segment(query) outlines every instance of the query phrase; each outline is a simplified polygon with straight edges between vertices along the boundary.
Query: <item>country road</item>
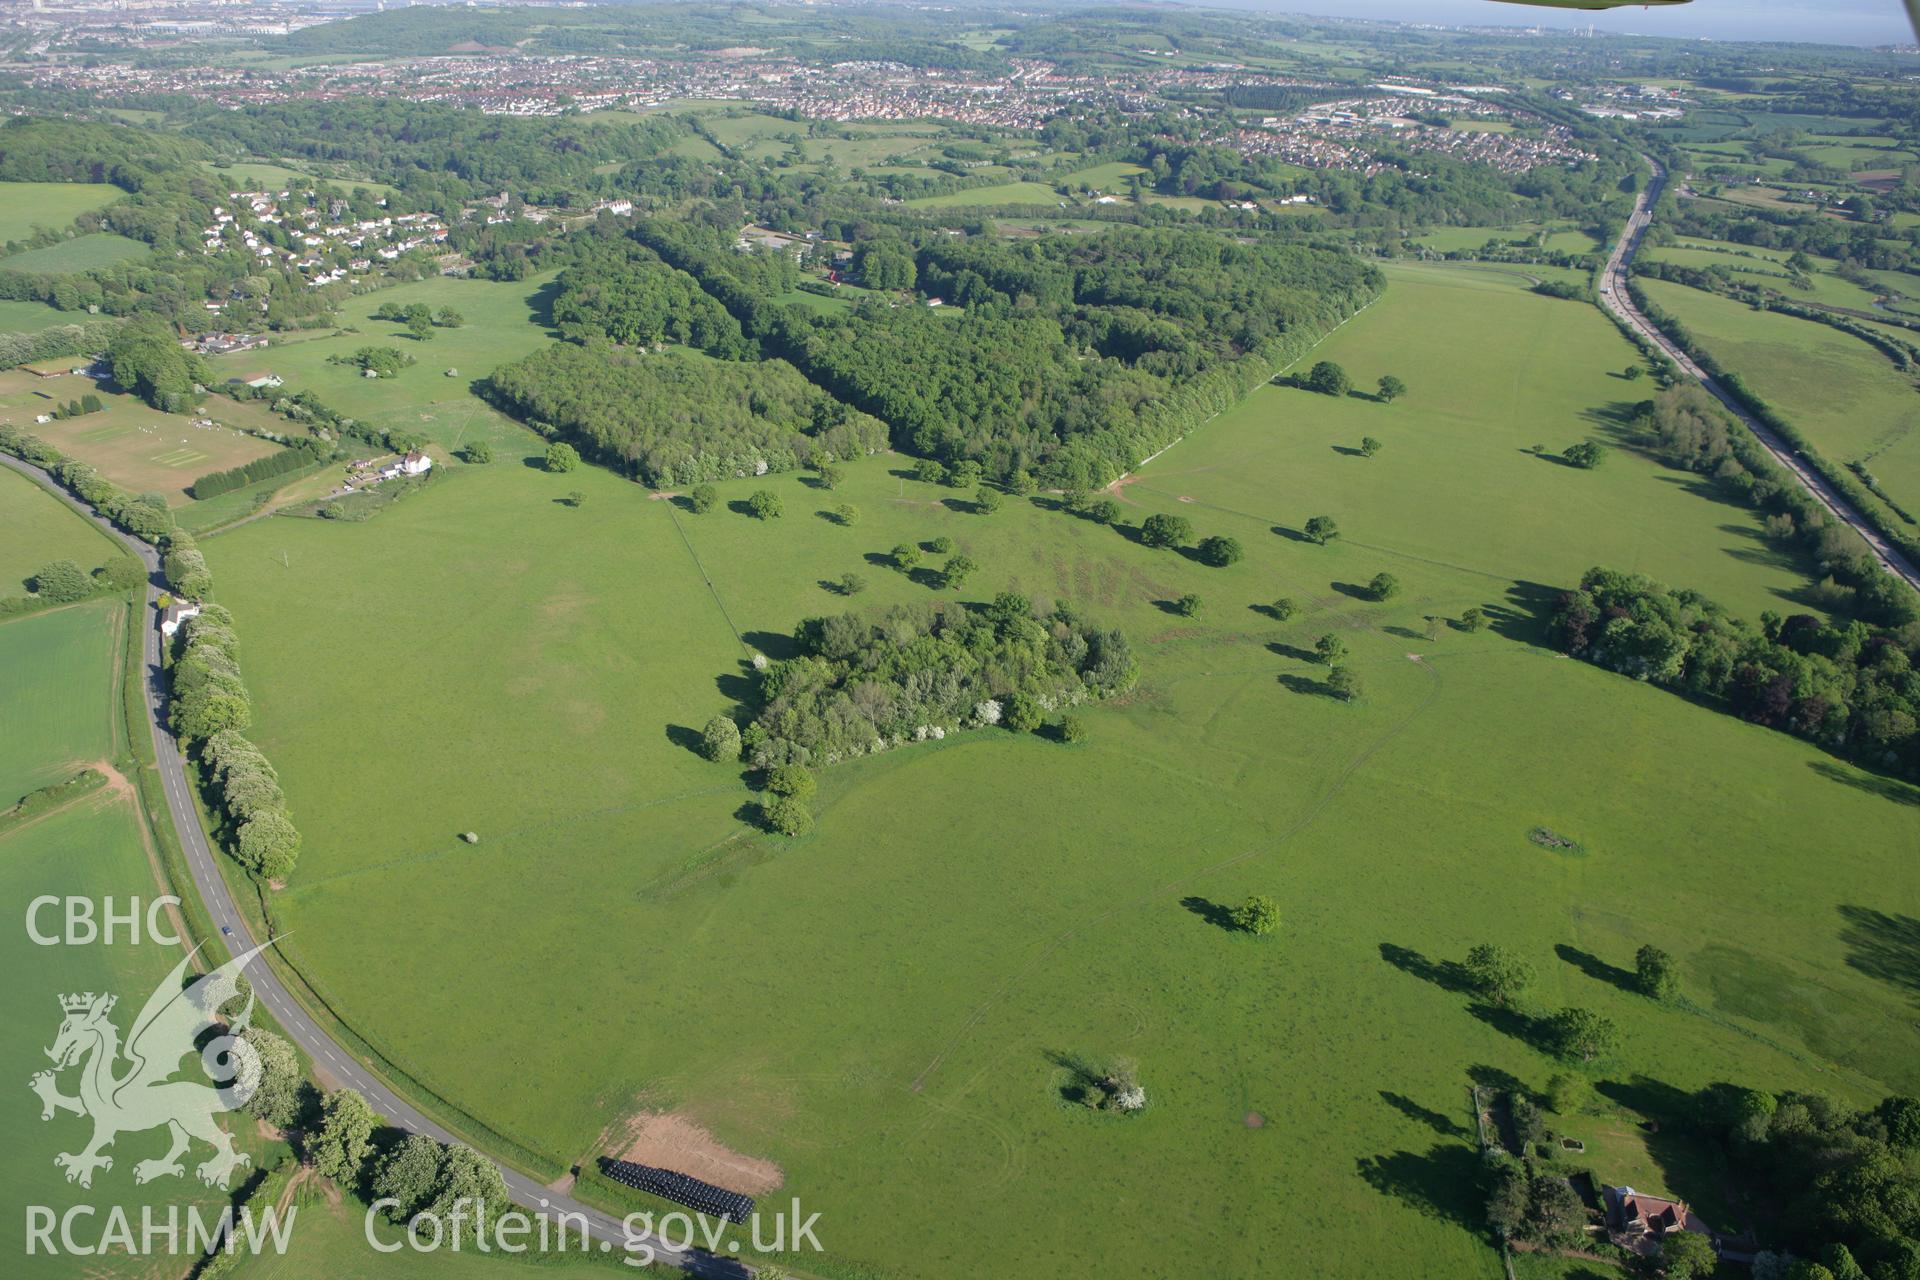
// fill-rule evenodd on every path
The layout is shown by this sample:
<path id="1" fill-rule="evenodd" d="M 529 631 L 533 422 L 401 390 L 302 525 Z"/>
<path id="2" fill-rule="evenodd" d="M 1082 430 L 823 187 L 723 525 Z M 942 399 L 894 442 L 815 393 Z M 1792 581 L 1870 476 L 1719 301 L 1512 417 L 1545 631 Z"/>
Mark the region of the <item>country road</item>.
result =
<path id="1" fill-rule="evenodd" d="M 1801 456 L 1790 443 L 1753 416 L 1723 387 L 1674 344 L 1634 306 L 1627 287 L 1628 271 L 1652 220 L 1651 211 L 1668 177 L 1664 168 L 1650 156 L 1644 156 L 1654 171 L 1604 269 L 1600 291 L 1601 304 L 1669 357 L 1684 372 L 1717 398 L 1755 437 L 1784 468 L 1838 520 L 1858 533 L 1883 568 L 1920 591 L 1920 570 L 1872 526 L 1858 510 Z"/>
<path id="2" fill-rule="evenodd" d="M 142 621 L 146 678 L 144 699 L 168 811 L 186 857 L 194 890 L 231 952 L 238 953 L 257 944 L 219 869 L 192 798 L 180 746 L 168 726 L 159 633 L 152 606 L 163 584 L 157 550 L 123 533 L 67 492 L 44 469 L 0 452 L 0 463 L 34 480 L 140 558 L 148 570 L 147 611 Z M 286 1033 L 339 1086 L 355 1089 L 390 1125 L 446 1143 L 462 1141 L 418 1110 L 324 1030 L 292 995 L 271 968 L 257 964 L 246 971 L 254 991 Z M 752 1273 L 742 1262 L 697 1250 L 676 1253 L 641 1231 L 630 1236 L 619 1219 L 549 1189 L 495 1159 L 514 1201 L 528 1210 L 584 1219 L 589 1235 L 602 1252 L 649 1247 L 656 1259 L 697 1276 L 743 1279 Z M 570 1232 L 577 1241 L 577 1224 Z"/>

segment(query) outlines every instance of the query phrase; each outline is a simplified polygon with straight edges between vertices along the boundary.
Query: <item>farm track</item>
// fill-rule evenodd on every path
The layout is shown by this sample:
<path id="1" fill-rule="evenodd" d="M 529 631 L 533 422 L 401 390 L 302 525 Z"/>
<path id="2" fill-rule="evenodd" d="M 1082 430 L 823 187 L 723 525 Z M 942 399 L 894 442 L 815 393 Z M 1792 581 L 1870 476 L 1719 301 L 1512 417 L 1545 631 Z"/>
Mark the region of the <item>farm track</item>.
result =
<path id="1" fill-rule="evenodd" d="M 182 747 L 167 724 L 165 679 L 156 627 L 146 627 L 143 654 L 147 672 L 144 700 L 167 808 L 186 857 L 193 887 L 210 919 L 236 954 L 258 944 L 221 873 L 193 803 Z M 252 968 L 248 975 L 258 999 L 266 1005 L 284 1032 L 339 1086 L 354 1088 L 392 1126 L 449 1144 L 465 1141 L 428 1117 L 323 1028 L 296 998 L 270 964 Z M 585 1222 L 588 1234 L 605 1254 L 646 1245 L 660 1261 L 702 1277 L 746 1278 L 752 1272 L 742 1263 L 700 1251 L 672 1252 L 646 1232 L 628 1233 L 619 1219 L 553 1190 L 495 1159 L 511 1197 L 525 1209 Z M 42 468 L 1 453 L 0 463 L 30 478 L 102 529 L 142 561 L 148 571 L 148 615 L 162 585 L 160 559 L 154 548 L 124 534 L 65 491 Z"/>
<path id="2" fill-rule="evenodd" d="M 1668 178 L 1665 170 L 1650 157 L 1644 157 L 1652 167 L 1654 177 L 1641 194 L 1603 272 L 1600 293 L 1601 305 L 1655 347 L 1716 398 L 1743 424 L 1783 468 L 1838 520 L 1858 533 L 1882 568 L 1920 591 L 1920 571 L 1788 443 L 1754 416 L 1638 310 L 1628 292 L 1629 272 L 1653 217 L 1651 212 Z"/>

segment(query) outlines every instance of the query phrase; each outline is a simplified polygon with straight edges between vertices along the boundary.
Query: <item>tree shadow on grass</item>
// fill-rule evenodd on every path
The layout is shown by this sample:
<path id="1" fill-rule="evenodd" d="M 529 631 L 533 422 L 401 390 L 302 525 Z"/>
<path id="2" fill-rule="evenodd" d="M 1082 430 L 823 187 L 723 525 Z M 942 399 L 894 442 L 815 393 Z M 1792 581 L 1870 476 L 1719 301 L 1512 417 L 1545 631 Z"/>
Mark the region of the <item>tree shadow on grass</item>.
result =
<path id="1" fill-rule="evenodd" d="M 1520 580 L 1506 590 L 1506 604 L 1487 607 L 1485 613 L 1489 629 L 1503 638 L 1516 640 L 1542 647 L 1547 647 L 1548 624 L 1559 598 L 1568 588 Z"/>
<path id="2" fill-rule="evenodd" d="M 1304 531 L 1285 526 L 1275 525 L 1269 530 L 1275 535 L 1294 542 L 1310 545 L 1316 545 L 1313 540 Z"/>
<path id="3" fill-rule="evenodd" d="M 1385 633 L 1393 636 L 1411 641 L 1418 641 L 1423 642 L 1429 639 L 1427 635 L 1402 626 L 1393 625 L 1382 628 Z"/>
<path id="4" fill-rule="evenodd" d="M 1331 590 L 1354 599 L 1369 603 L 1377 603 L 1371 590 L 1363 584 L 1359 584 L 1339 581 L 1329 583 Z"/>
<path id="5" fill-rule="evenodd" d="M 1443 1137 L 1467 1137 L 1469 1133 L 1465 1126 L 1447 1115 L 1422 1106 L 1406 1096 L 1387 1090 L 1380 1090 L 1379 1097 L 1390 1106 L 1404 1115 L 1430 1128 Z"/>
<path id="6" fill-rule="evenodd" d="M 939 570 L 924 566 L 920 566 L 909 570 L 907 575 L 912 582 L 931 590 L 940 590 L 945 586 L 944 576 Z"/>
<path id="7" fill-rule="evenodd" d="M 1316 653 L 1281 641 L 1272 641 L 1267 644 L 1267 649 L 1279 656 L 1308 663 L 1318 663 L 1318 657 Z"/>
<path id="8" fill-rule="evenodd" d="M 1452 993 L 1463 994 L 1472 991 L 1472 984 L 1463 966 L 1454 961 L 1433 961 L 1417 950 L 1395 944 L 1382 942 L 1379 946 L 1381 957 L 1393 967 Z"/>
<path id="9" fill-rule="evenodd" d="M 1349 446 L 1335 444 L 1330 446 L 1334 452 L 1342 456 L 1351 457 L 1362 457 L 1366 456 L 1361 449 Z"/>
<path id="10" fill-rule="evenodd" d="M 1638 994 L 1639 990 L 1635 973 L 1605 962 L 1595 955 L 1562 942 L 1555 947 L 1555 954 L 1563 961 L 1578 969 L 1588 977 L 1629 993 Z"/>
<path id="11" fill-rule="evenodd" d="M 788 634 L 757 630 L 743 633 L 743 641 L 773 661 L 784 661 L 800 655 L 800 647 L 796 639 Z"/>
<path id="12" fill-rule="evenodd" d="M 1193 616 L 1182 612 L 1182 607 L 1180 601 L 1171 599 L 1160 599 L 1153 602 L 1156 607 L 1163 612 L 1178 617 L 1189 618 Z"/>
<path id="13" fill-rule="evenodd" d="M 1825 760 L 1809 761 L 1809 767 L 1818 774 L 1831 780 L 1901 805 L 1920 806 L 1920 788 L 1896 779 L 1866 773 Z"/>
<path id="14" fill-rule="evenodd" d="M 1480 1160 L 1472 1149 L 1454 1142 L 1435 1143 L 1424 1156 L 1405 1150 L 1385 1155 L 1361 1158 L 1356 1164 L 1360 1178 L 1376 1191 L 1397 1200 L 1426 1217 L 1439 1219 L 1480 1236 L 1485 1230 L 1484 1206 L 1480 1189 Z"/>
<path id="15" fill-rule="evenodd" d="M 1468 1006 L 1471 1015 L 1501 1033 L 1522 1042 L 1542 1053 L 1553 1057 L 1553 1045 L 1550 1025 L 1547 1019 L 1535 1017 L 1511 1007 L 1477 1002 Z"/>
<path id="16" fill-rule="evenodd" d="M 1181 905 L 1190 912 L 1198 916 L 1207 923 L 1228 932 L 1238 932 L 1238 926 L 1234 920 L 1231 909 L 1224 905 L 1197 895 L 1189 895 L 1181 900 Z"/>
<path id="17" fill-rule="evenodd" d="M 749 517 L 755 517 L 753 509 L 748 501 L 736 499 L 727 502 L 727 509 L 734 514 Z"/>
<path id="18" fill-rule="evenodd" d="M 1277 682 L 1289 691 L 1297 694 L 1332 697 L 1336 696 L 1333 688 L 1325 682 L 1308 677 L 1290 673 L 1282 673 L 1276 677 Z"/>
<path id="19" fill-rule="evenodd" d="M 699 753 L 703 743 L 702 732 L 687 726 L 670 724 L 665 727 L 665 735 L 671 744 Z"/>
<path id="20" fill-rule="evenodd" d="M 1920 996 L 1920 919 L 1910 916 L 1890 914 L 1862 906 L 1847 904 L 1838 907 L 1845 924 L 1840 936 L 1848 951 L 1847 963 L 1853 969 L 1906 991 L 1909 995 Z"/>

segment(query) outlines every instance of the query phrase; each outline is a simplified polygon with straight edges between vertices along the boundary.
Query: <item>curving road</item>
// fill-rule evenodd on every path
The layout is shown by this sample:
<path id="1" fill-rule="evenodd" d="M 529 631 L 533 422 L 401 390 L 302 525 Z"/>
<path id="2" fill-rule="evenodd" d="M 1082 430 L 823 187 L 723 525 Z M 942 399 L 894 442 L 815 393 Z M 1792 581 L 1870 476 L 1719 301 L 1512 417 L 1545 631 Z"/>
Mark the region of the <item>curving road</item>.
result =
<path id="1" fill-rule="evenodd" d="M 165 679 L 152 607 L 163 583 L 157 550 L 119 530 L 63 489 L 44 469 L 0 452 L 0 463 L 33 479 L 141 559 L 148 571 L 148 613 L 144 622 L 145 702 L 167 808 L 185 855 L 195 892 L 232 953 L 246 950 L 256 943 L 219 869 L 193 803 L 180 746 L 167 724 Z M 428 1118 L 341 1045 L 308 1014 L 269 966 L 255 965 L 247 972 L 254 991 L 284 1030 L 336 1084 L 357 1090 L 391 1125 L 447 1143 L 463 1141 Z M 681 1252 L 668 1249 L 656 1238 L 637 1231 L 630 1237 L 620 1220 L 548 1188 L 495 1160 L 515 1202 L 529 1210 L 584 1219 L 595 1246 L 606 1252 L 646 1246 L 658 1260 L 698 1276 L 741 1279 L 751 1273 L 742 1263 L 698 1250 Z"/>
<path id="2" fill-rule="evenodd" d="M 1785 440 L 1746 410 L 1731 394 L 1673 343 L 1634 306 L 1627 287 L 1628 272 L 1652 219 L 1651 211 L 1668 177 L 1662 166 L 1650 156 L 1644 156 L 1654 171 L 1605 267 L 1600 290 L 1601 303 L 1670 358 L 1683 371 L 1716 397 L 1802 486 L 1838 520 L 1858 533 L 1882 567 L 1920 591 L 1920 571 Z"/>

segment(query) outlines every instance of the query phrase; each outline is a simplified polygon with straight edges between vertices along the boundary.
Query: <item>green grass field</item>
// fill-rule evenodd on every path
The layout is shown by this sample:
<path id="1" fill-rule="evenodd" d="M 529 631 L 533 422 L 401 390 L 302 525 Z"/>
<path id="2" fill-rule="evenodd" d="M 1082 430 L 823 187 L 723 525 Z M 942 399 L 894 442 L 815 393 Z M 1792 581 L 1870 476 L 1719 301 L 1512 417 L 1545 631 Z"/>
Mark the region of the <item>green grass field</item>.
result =
<path id="1" fill-rule="evenodd" d="M 0 1190 L 17 1209 L 0 1226 L 0 1251 L 13 1258 L 26 1257 L 26 1206 L 42 1206 L 59 1215 L 75 1205 L 94 1205 L 94 1216 L 76 1219 L 76 1238 L 87 1245 L 98 1239 L 114 1206 L 130 1215 L 137 1232 L 142 1206 L 153 1206 L 163 1222 L 171 1205 L 217 1215 L 228 1196 L 204 1186 L 191 1173 L 138 1185 L 133 1166 L 166 1150 L 165 1132 L 123 1132 L 110 1149 L 114 1167 L 96 1173 L 91 1190 L 68 1184 L 52 1161 L 57 1153 L 81 1150 L 92 1130 L 89 1121 L 63 1112 L 43 1123 L 39 1105 L 24 1089 L 29 1076 L 50 1066 L 43 1049 L 53 1043 L 62 1018 L 59 997 L 72 992 L 111 992 L 120 1000 L 112 1019 L 124 1033 L 144 1001 L 182 956 L 180 950 L 148 938 L 130 942 L 123 931 L 113 944 L 38 945 L 26 929 L 27 903 L 41 896 L 112 899 L 123 912 L 132 896 L 147 904 L 159 893 L 134 797 L 116 776 L 114 783 L 0 836 L 0 892 L 19 912 L 2 949 L 9 975 L 0 1007 L 17 1030 L 0 1050 L 0 1066 L 21 1091 L 17 1103 L 0 1113 Z M 82 764 L 115 756 L 126 604 L 114 598 L 10 621 L 0 627 L 0 805 L 34 787 L 66 779 Z M 152 1254 L 132 1257 L 117 1247 L 98 1257 L 36 1255 L 20 1274 L 90 1280 L 176 1276 L 188 1270 L 192 1254 L 167 1255 L 163 1237 Z M 223 1124 L 259 1166 L 270 1163 L 287 1149 L 261 1136 L 250 1119 L 227 1119 Z M 34 922 L 43 933 L 63 932 L 61 907 L 43 909 Z M 62 1093 L 75 1093 L 77 1072 L 69 1070 L 59 1080 Z M 209 1153 L 197 1144 L 187 1158 L 195 1164 Z"/>
<path id="2" fill-rule="evenodd" d="M 76 323 L 86 317 L 63 312 L 47 304 L 31 301 L 0 300 L 0 332 L 35 333 L 55 325 Z"/>
<path id="3" fill-rule="evenodd" d="M 100 567 L 120 555 L 114 546 L 86 520 L 65 506 L 34 482 L 8 469 L 0 468 L 0 596 L 25 594 L 24 580 L 52 561 L 68 558 L 88 570 Z"/>
<path id="4" fill-rule="evenodd" d="M 1772 313 L 1762 313 L 1725 298 L 1658 281 L 1644 281 L 1649 297 L 1688 327 L 1725 368 L 1740 373 L 1750 386 L 1807 435 L 1817 449 L 1838 465 L 1862 461 L 1894 500 L 1920 515 L 1920 394 L 1909 377 L 1898 372 L 1882 353 L 1858 339 L 1820 324 Z"/>
<path id="5" fill-rule="evenodd" d="M 477 434 L 502 440 L 506 421 L 473 394 L 471 386 L 496 368 L 547 343 L 553 336 L 545 326 L 554 277 L 547 274 L 511 284 L 437 277 L 349 298 L 340 309 L 339 324 L 358 331 L 338 334 L 331 330 L 292 336 L 282 345 L 212 359 L 216 376 L 231 377 L 248 371 L 269 370 L 283 377 L 289 389 L 311 389 L 339 413 L 421 434 L 452 448 Z M 461 328 L 434 330 L 434 338 L 423 343 L 408 336 L 401 325 L 372 319 L 373 312 L 388 302 L 402 307 L 422 302 L 436 311 L 451 306 L 465 317 Z M 366 379 L 356 367 L 328 363 L 329 356 L 349 354 L 367 345 L 392 346 L 416 358 L 416 364 L 390 379 Z"/>
<path id="6" fill-rule="evenodd" d="M 1578 1002 L 1619 1021 L 1627 1047 L 1594 1069 L 1614 1097 L 1723 1079 L 1868 1098 L 1920 1085 L 1911 1050 L 1911 992 L 1854 970 L 1845 907 L 1913 915 L 1912 810 L 1890 789 L 1796 741 L 1549 652 L 1536 644 L 1532 610 L 1597 562 L 1704 589 L 1747 616 L 1794 601 L 1808 579 L 1761 543 L 1752 518 L 1623 446 L 1591 473 L 1531 453 L 1613 436 L 1636 391 L 1616 376 L 1633 353 L 1591 306 L 1542 298 L 1495 274 L 1394 267 L 1389 294 L 1322 347 L 1365 384 L 1392 371 L 1413 389 L 1393 406 L 1266 387 L 1149 466 L 1121 492 L 1127 520 L 1173 510 L 1247 545 L 1245 561 L 1218 571 L 1023 500 L 985 518 L 898 474 L 902 459 L 861 460 L 831 495 L 792 475 L 722 485 L 723 507 L 695 518 L 600 470 L 552 476 L 519 464 L 533 437 L 489 467 L 457 468 L 367 526 L 267 520 L 204 544 L 245 642 L 258 739 L 276 763 L 306 839 L 300 874 L 276 905 L 291 956 L 347 1022 L 407 1071 L 516 1141 L 571 1164 L 634 1107 L 677 1108 L 737 1151 L 777 1162 L 835 1254 L 907 1277 L 994 1273 L 1165 1275 L 1169 1234 L 1195 1272 L 1245 1275 L 1284 1255 L 1297 1273 L 1497 1278 L 1478 1220 L 1467 1073 L 1505 1070 L 1538 1087 L 1558 1066 L 1418 973 L 1495 938 L 1536 960 L 1543 1008 Z M 942 534 L 982 564 L 964 600 L 1010 588 L 1069 600 L 1134 637 L 1144 679 L 1125 702 L 1090 710 L 1083 744 L 974 732 L 825 771 L 816 834 L 791 845 L 755 834 L 736 815 L 753 798 L 737 770 L 705 763 L 681 744 L 738 692 L 749 651 L 775 653 L 800 618 L 847 607 L 821 585 L 851 570 L 869 580 L 861 608 L 930 595 L 875 559 L 894 543 Z M 1696 1152 L 1612 1104 L 1568 1126 L 1589 1136 L 1599 1172 L 1733 1214 Z M 1061 1101 L 1062 1058 L 1078 1054 L 1136 1058 L 1152 1104 L 1140 1118 L 1108 1123 Z M 1656 1006 L 1590 975 L 1583 954 L 1620 966 L 1646 941 L 1678 954 L 1699 1012 Z M 1368 691 L 1354 706 L 1328 699 L 1301 652 L 1327 630 L 1345 635 Z M 1282 935 L 1260 944 L 1208 922 L 1256 890 L 1282 900 Z M 786 498 L 787 518 L 765 525 L 725 509 L 762 485 Z M 1334 514 L 1346 535 L 1326 549 L 1287 536 L 1313 514 Z M 1539 823 L 1583 841 L 1586 858 L 1547 854 L 1524 838 Z M 1386 569 L 1406 585 L 1389 605 L 1359 602 L 1351 587 Z M 1477 604 L 1495 623 L 1477 636 L 1425 624 Z M 1215 1207 L 1208 1239 L 1180 1231 L 1195 1200 Z M 1253 608 L 1285 593 L 1302 609 L 1282 626 Z M 1162 607 L 1185 590 L 1205 597 L 1197 620 Z M 815 514 L 844 500 L 862 513 L 850 529 Z M 1846 860 L 1806 856 L 1848 831 Z M 1386 442 L 1377 458 L 1352 456 L 1363 433 Z M 399 1000 L 367 974 L 406 974 Z"/>
<path id="7" fill-rule="evenodd" d="M 0 258 L 0 269 L 43 274 L 76 273 L 147 256 L 151 251 L 147 245 L 127 237 L 107 232 L 95 232 L 72 238 L 46 248 L 23 251 Z"/>
<path id="8" fill-rule="evenodd" d="M 1050 184 L 1028 181 L 970 188 L 933 196 L 919 197 L 905 202 L 906 207 L 929 208 L 981 207 L 1003 205 L 1056 205 L 1065 200 Z"/>
<path id="9" fill-rule="evenodd" d="M 64 231 L 80 213 L 102 208 L 126 194 L 118 187 L 105 183 L 0 182 L 0 243 L 25 238 L 37 225 Z"/>
<path id="10" fill-rule="evenodd" d="M 0 738 L 0 808 L 8 806 L 27 792 L 68 778 L 85 764 L 110 758 L 114 754 L 112 727 L 123 605 L 118 599 L 102 599 L 0 623 L 0 720 L 8 729 Z"/>

